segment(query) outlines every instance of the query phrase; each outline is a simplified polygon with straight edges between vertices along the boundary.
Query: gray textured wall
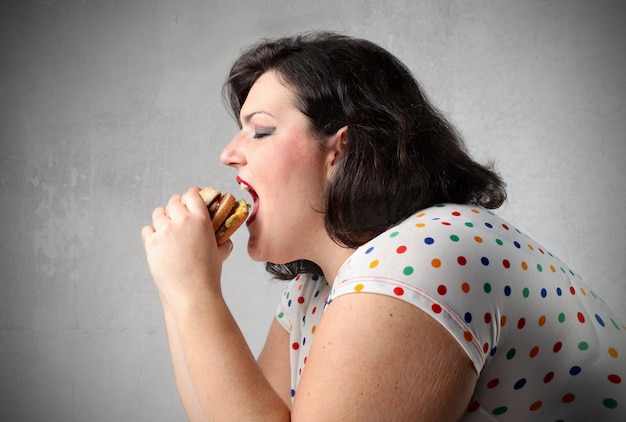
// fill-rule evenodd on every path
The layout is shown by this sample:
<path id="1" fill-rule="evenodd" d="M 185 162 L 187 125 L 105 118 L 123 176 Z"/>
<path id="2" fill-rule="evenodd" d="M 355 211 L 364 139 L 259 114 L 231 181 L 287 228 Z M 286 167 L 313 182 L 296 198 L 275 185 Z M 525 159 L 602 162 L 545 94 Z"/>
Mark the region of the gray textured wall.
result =
<path id="1" fill-rule="evenodd" d="M 0 12 L 0 421 L 168 421 L 184 419 L 173 383 L 160 306 L 145 264 L 139 229 L 148 222 L 152 208 L 191 185 L 209 184 L 234 189 L 234 172 L 219 165 L 218 154 L 237 128 L 221 104 L 220 89 L 225 73 L 240 48 L 263 36 L 281 35 L 307 29 L 331 29 L 369 38 L 392 50 L 414 70 L 434 100 L 458 126 L 476 157 L 482 160 L 494 159 L 509 184 L 510 199 L 502 214 L 577 269 L 625 318 L 626 212 L 626 96 L 624 40 L 626 16 L 618 1 L 372 1 L 341 2 L 336 0 L 212 1 L 2 0 Z M 282 285 L 267 279 L 260 264 L 251 262 L 245 254 L 245 230 L 235 236 L 235 251 L 225 267 L 225 293 L 255 353 L 259 351 Z"/>

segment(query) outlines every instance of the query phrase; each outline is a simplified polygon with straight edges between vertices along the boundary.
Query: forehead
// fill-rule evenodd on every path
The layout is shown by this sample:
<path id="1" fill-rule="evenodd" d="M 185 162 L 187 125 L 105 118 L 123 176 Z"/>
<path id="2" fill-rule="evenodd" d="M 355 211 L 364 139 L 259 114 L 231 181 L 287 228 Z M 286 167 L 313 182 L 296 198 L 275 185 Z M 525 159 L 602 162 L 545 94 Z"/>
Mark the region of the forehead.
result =
<path id="1" fill-rule="evenodd" d="M 241 109 L 241 117 L 244 118 L 251 114 L 262 110 L 274 115 L 280 114 L 291 110 L 295 110 L 295 94 L 291 88 L 281 80 L 281 79 L 275 72 L 271 71 L 263 74 L 258 78 L 252 86 Z"/>

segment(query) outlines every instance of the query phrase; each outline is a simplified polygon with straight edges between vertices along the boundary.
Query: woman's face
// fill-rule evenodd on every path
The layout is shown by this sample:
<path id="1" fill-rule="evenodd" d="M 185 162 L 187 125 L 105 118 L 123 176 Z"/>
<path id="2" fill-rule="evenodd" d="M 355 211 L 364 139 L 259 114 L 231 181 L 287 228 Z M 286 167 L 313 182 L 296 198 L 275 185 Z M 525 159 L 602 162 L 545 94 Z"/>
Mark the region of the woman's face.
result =
<path id="1" fill-rule="evenodd" d="M 254 204 L 248 222 L 249 234 L 248 251 L 253 260 L 285 263 L 300 259 L 310 259 L 310 249 L 319 243 L 320 236 L 327 236 L 323 221 L 322 206 L 322 191 L 329 171 L 330 155 L 311 134 L 307 117 L 295 107 L 295 94 L 282 83 L 274 72 L 266 72 L 254 83 L 240 111 L 241 129 L 221 153 L 221 162 L 237 169 L 239 182 L 249 190 Z"/>

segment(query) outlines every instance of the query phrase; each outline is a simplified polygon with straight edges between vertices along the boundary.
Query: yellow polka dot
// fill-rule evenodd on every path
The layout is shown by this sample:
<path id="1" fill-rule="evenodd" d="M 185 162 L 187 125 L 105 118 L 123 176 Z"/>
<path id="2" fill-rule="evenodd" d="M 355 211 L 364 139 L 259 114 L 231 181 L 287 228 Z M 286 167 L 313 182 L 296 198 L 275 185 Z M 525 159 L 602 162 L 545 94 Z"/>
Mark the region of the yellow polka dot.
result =
<path id="1" fill-rule="evenodd" d="M 553 273 L 557 272 L 556 271 L 556 268 L 552 265 L 550 265 L 550 268 Z"/>
<path id="2" fill-rule="evenodd" d="M 372 268 L 376 268 L 374 267 L 378 266 L 379 262 L 378 260 L 374 260 L 370 262 L 369 267 Z"/>
<path id="3" fill-rule="evenodd" d="M 425 214 L 424 212 L 417 214 L 416 218 L 420 218 L 426 215 Z"/>
<path id="4" fill-rule="evenodd" d="M 425 227 L 426 224 L 424 223 L 417 223 L 415 226 L 419 228 Z"/>
<path id="5" fill-rule="evenodd" d="M 580 290 L 582 294 L 582 295 L 586 296 L 587 294 L 584 288 L 581 287 Z"/>
<path id="6" fill-rule="evenodd" d="M 528 248 L 532 251 L 534 251 L 534 247 L 530 244 L 528 244 Z"/>
<path id="7" fill-rule="evenodd" d="M 616 349 L 612 347 L 611 346 L 608 350 L 609 355 L 614 358 L 616 358 L 618 357 L 618 353 Z"/>
<path id="8" fill-rule="evenodd" d="M 363 291 L 362 290 L 364 287 L 364 285 L 360 283 L 358 284 L 354 287 L 354 290 L 357 292 Z"/>
<path id="9" fill-rule="evenodd" d="M 480 213 L 480 211 L 476 209 L 471 209 L 471 212 L 478 214 Z"/>
<path id="10" fill-rule="evenodd" d="M 436 258 L 431 261 L 431 265 L 436 268 L 439 268 L 441 265 L 441 261 L 438 259 Z"/>

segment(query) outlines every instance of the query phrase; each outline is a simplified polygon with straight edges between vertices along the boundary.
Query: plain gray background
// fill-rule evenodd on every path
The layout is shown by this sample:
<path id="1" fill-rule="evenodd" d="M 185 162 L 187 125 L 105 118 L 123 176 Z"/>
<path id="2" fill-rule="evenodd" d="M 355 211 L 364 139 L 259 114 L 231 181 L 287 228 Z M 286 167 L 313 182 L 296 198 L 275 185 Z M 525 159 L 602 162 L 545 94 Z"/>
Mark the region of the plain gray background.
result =
<path id="1" fill-rule="evenodd" d="M 481 161 L 494 160 L 508 183 L 510 199 L 499 213 L 571 265 L 626 319 L 626 218 L 626 148 L 625 9 L 619 1 L 522 1 L 358 0 L 193 1 L 3 0 L 0 6 L 0 370 L 0 419 L 4 421 L 173 421 L 185 418 L 174 387 L 160 305 L 145 263 L 139 232 L 155 207 L 190 186 L 211 184 L 223 189 L 235 189 L 235 172 L 218 164 L 219 152 L 237 130 L 219 97 L 224 76 L 240 49 L 259 38 L 315 29 L 330 29 L 368 38 L 391 50 L 413 69 L 429 95 L 461 130 L 471 151 Z M 223 272 L 226 297 L 255 353 L 259 352 L 283 285 L 266 277 L 262 264 L 251 262 L 246 253 L 246 229 L 235 235 L 235 249 Z"/>

